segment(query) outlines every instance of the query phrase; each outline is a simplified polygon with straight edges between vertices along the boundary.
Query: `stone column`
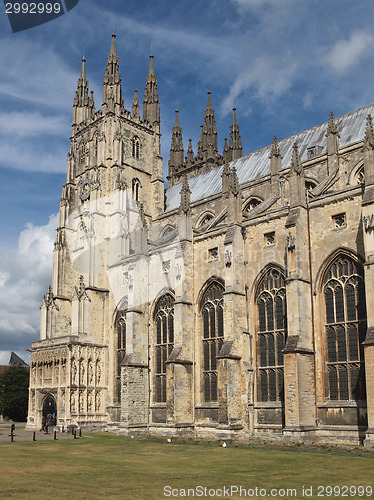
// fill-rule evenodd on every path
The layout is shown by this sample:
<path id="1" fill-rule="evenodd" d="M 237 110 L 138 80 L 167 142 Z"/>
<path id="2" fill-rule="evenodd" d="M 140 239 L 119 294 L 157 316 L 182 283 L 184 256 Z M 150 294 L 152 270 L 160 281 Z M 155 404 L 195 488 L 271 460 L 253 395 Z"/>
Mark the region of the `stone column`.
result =
<path id="1" fill-rule="evenodd" d="M 313 332 L 309 252 L 309 229 L 308 210 L 306 204 L 304 175 L 297 148 L 295 143 L 292 160 L 289 181 L 290 199 L 290 211 L 285 226 L 287 234 L 286 242 L 287 268 L 286 288 L 287 310 L 287 328 L 288 336 L 284 352 L 284 389 L 285 421 L 284 436 L 291 440 L 304 440 L 307 434 L 314 433 L 316 424 L 314 349 Z"/>
<path id="2" fill-rule="evenodd" d="M 364 445 L 374 445 L 374 135 L 371 115 L 369 115 L 367 121 L 366 132 L 364 142 L 364 159 L 365 189 L 362 202 L 362 226 L 365 257 L 364 271 L 365 277 L 366 306 L 367 312 L 367 332 L 364 344 L 365 373 L 366 379 L 367 408 L 368 424 Z"/>
<path id="3" fill-rule="evenodd" d="M 188 207 L 185 211 L 181 210 L 179 222 L 179 236 L 180 240 L 175 259 L 175 292 L 176 296 L 174 304 L 174 347 L 167 361 L 167 423 L 179 429 L 178 433 L 189 433 L 193 427 L 193 414 L 194 410 L 193 391 L 193 348 L 194 336 L 193 299 L 192 293 L 193 273 L 192 230 L 191 216 Z"/>
<path id="4" fill-rule="evenodd" d="M 225 279 L 224 306 L 224 342 L 217 357 L 217 361 L 219 400 L 219 427 L 234 430 L 241 430 L 249 419 L 246 418 L 247 412 L 248 396 L 242 372 L 243 329 L 245 325 L 245 304 L 243 242 L 240 223 L 233 223 L 227 231 L 224 243 Z"/>

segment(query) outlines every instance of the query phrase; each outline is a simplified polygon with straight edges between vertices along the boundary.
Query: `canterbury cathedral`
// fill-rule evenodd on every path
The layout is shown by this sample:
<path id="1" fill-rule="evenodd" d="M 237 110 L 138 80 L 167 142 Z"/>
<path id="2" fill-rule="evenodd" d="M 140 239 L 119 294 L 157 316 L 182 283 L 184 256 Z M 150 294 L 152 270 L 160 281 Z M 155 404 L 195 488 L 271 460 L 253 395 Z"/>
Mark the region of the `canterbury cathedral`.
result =
<path id="1" fill-rule="evenodd" d="M 327 122 L 280 141 L 269 132 L 269 146 L 244 156 L 235 109 L 222 152 L 218 147 L 213 95 L 209 92 L 197 149 L 182 137 L 182 119 L 176 111 L 168 163 L 168 182 L 165 188 L 160 143 L 160 107 L 153 55 L 146 78 L 142 110 L 136 89 L 130 109 L 125 109 L 114 33 L 104 75 L 102 109 L 97 110 L 87 81 L 84 58 L 74 100 L 71 145 L 68 155 L 66 182 L 63 186 L 53 258 L 53 276 L 41 306 L 40 340 L 33 342 L 31 352 L 28 429 L 40 427 L 43 416 L 61 428 L 107 429 L 122 434 L 147 433 L 157 435 L 249 440 L 256 437 L 294 441 L 320 441 L 374 444 L 374 132 L 372 120 L 374 103 L 340 117 L 326 114 Z"/>

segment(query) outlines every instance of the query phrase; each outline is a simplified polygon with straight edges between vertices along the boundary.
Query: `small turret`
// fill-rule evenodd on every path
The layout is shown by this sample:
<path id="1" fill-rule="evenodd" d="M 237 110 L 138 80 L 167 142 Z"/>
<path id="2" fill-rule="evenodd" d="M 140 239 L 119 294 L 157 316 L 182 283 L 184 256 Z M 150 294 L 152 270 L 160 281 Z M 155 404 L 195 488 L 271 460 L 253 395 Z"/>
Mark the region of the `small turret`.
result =
<path id="1" fill-rule="evenodd" d="M 281 163 L 282 157 L 280 153 L 279 146 L 276 136 L 274 135 L 272 144 L 271 151 L 269 158 L 270 158 L 271 182 L 271 188 L 274 195 L 278 197 L 280 193 L 279 175 L 281 168 Z"/>
<path id="2" fill-rule="evenodd" d="M 86 60 L 83 56 L 82 61 L 82 65 L 80 78 L 78 80 L 78 84 L 77 89 L 74 100 L 73 107 L 73 125 L 77 125 L 82 122 L 90 120 L 93 116 L 95 112 L 93 94 L 92 90 L 89 98 L 89 83 L 86 77 L 86 70 L 85 66 Z"/>
<path id="3" fill-rule="evenodd" d="M 134 94 L 133 102 L 132 107 L 132 118 L 136 119 L 137 120 L 139 119 L 140 113 L 139 108 L 140 110 L 138 98 L 137 89 L 135 89 Z"/>
<path id="4" fill-rule="evenodd" d="M 172 130 L 172 135 L 170 152 L 169 169 L 169 176 L 171 176 L 174 171 L 178 171 L 179 168 L 183 166 L 184 160 L 184 153 L 182 137 L 182 130 L 179 124 L 178 111 L 177 109 L 175 112 L 175 124 Z"/>
<path id="5" fill-rule="evenodd" d="M 293 152 L 289 177 L 289 188 L 290 208 L 302 206 L 305 207 L 306 205 L 305 182 L 304 173 L 303 169 L 299 155 L 298 148 L 296 142 L 293 147 Z"/>
<path id="6" fill-rule="evenodd" d="M 192 139 L 190 138 L 187 152 L 186 161 L 187 167 L 191 166 L 194 160 L 194 156 L 192 144 Z"/>
<path id="7" fill-rule="evenodd" d="M 215 120 L 214 111 L 211 101 L 211 92 L 209 89 L 208 94 L 208 98 L 207 107 L 204 114 L 204 123 L 202 131 L 202 152 L 204 159 L 213 158 L 217 157 L 218 151 L 218 140 L 217 129 Z"/>
<path id="8" fill-rule="evenodd" d="M 180 213 L 186 215 L 190 214 L 191 208 L 190 203 L 191 205 L 190 197 L 191 193 L 188 182 L 186 176 L 184 176 L 182 188 L 180 192 L 181 196 L 180 209 Z"/>
<path id="9" fill-rule="evenodd" d="M 122 96 L 121 84 L 121 80 L 119 72 L 119 58 L 116 53 L 115 32 L 112 35 L 112 40 L 110 52 L 107 59 L 107 66 L 105 72 L 103 87 L 103 109 L 104 113 L 118 111 L 123 107 L 124 103 Z"/>
<path id="10" fill-rule="evenodd" d="M 374 131 L 373 127 L 372 116 L 369 114 L 367 117 L 366 129 L 363 148 L 364 154 L 364 164 L 365 186 L 365 195 L 369 190 L 369 186 L 373 186 L 374 186 Z M 371 192 L 374 188 L 370 187 Z M 364 196 L 365 200 L 368 197 Z"/>
<path id="11" fill-rule="evenodd" d="M 231 161 L 242 157 L 242 144 L 236 117 L 236 108 L 233 108 L 233 121 L 230 127 L 229 152 L 230 150 Z"/>
<path id="12" fill-rule="evenodd" d="M 143 118 L 153 125 L 159 127 L 160 123 L 160 115 L 158 94 L 157 87 L 157 78 L 154 71 L 153 56 L 151 54 L 150 59 L 149 71 L 146 80 L 146 84 L 143 103 Z"/>
<path id="13" fill-rule="evenodd" d="M 330 112 L 329 119 L 326 136 L 327 138 L 327 144 L 328 166 L 328 175 L 338 168 L 338 143 L 339 135 L 335 124 L 334 117 L 332 112 Z"/>

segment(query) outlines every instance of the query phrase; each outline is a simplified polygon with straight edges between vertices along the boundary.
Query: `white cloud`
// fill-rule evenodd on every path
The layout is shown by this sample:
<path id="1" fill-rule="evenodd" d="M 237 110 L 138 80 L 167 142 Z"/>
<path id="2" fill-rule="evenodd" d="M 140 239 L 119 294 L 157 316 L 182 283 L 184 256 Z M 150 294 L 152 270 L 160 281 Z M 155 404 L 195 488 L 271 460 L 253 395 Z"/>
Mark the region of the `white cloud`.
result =
<path id="1" fill-rule="evenodd" d="M 8 38 L 2 38 L 2 44 L 7 48 L 1 52 L 0 65 L 0 72 L 2 76 L 0 83 L 0 91 L 8 96 L 47 106 L 56 107 L 65 109 L 71 103 L 78 74 L 73 73 L 60 55 L 47 44 L 41 44 L 30 37 L 26 39 L 18 39 L 13 36 Z"/>
<path id="2" fill-rule="evenodd" d="M 12 138 L 8 137 L 0 140 L 0 159 L 1 166 L 27 171 L 57 173 L 66 171 L 66 156 L 68 148 L 68 144 L 62 141 L 56 143 L 53 147 L 44 140 L 35 140 L 31 137 L 23 138 Z"/>
<path id="3" fill-rule="evenodd" d="M 30 223 L 21 233 L 18 242 L 18 248 L 5 254 L 1 260 L 0 269 L 0 301 L 2 305 L 0 313 L 0 343 L 6 352 L 10 350 L 18 351 L 30 345 L 32 341 L 39 338 L 40 305 L 48 284 L 51 282 L 52 274 L 53 243 L 55 238 L 55 230 L 58 225 L 58 215 L 52 215 L 45 226 L 37 226 Z"/>
<path id="4" fill-rule="evenodd" d="M 8 113 L 0 113 L 0 134 L 6 135 L 23 137 L 27 136 L 32 137 L 40 135 L 38 134 L 49 135 L 56 135 L 54 134 L 66 135 L 66 121 L 63 115 L 45 116 L 37 112 L 10 112 Z"/>
<path id="5" fill-rule="evenodd" d="M 291 86 L 294 73 L 297 66 L 295 62 L 289 61 L 285 62 L 271 57 L 264 57 L 255 59 L 253 63 L 237 76 L 233 85 L 232 85 L 228 94 L 225 98 L 222 105 L 222 109 L 224 113 L 228 113 L 237 102 L 246 91 L 250 91 L 254 96 L 261 100 L 265 104 L 274 97 L 278 97 L 283 93 Z"/>
<path id="6" fill-rule="evenodd" d="M 354 31 L 349 39 L 344 39 L 337 41 L 325 56 L 323 62 L 331 67 L 332 70 L 340 74 L 345 73 L 355 65 L 359 63 L 362 58 L 370 56 L 373 50 L 374 38 L 370 32 L 364 30 Z"/>

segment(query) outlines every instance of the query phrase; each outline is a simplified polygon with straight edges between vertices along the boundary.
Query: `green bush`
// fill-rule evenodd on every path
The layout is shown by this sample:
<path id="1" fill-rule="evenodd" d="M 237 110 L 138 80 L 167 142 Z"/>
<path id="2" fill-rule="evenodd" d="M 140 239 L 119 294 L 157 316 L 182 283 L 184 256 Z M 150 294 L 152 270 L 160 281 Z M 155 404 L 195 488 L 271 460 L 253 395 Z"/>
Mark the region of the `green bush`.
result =
<path id="1" fill-rule="evenodd" d="M 29 374 L 29 369 L 19 366 L 15 366 L 13 367 L 9 367 L 0 377 L 0 406 L 4 417 L 8 417 L 14 421 L 26 421 L 27 416 L 28 402 Z"/>

